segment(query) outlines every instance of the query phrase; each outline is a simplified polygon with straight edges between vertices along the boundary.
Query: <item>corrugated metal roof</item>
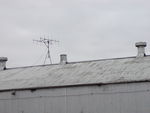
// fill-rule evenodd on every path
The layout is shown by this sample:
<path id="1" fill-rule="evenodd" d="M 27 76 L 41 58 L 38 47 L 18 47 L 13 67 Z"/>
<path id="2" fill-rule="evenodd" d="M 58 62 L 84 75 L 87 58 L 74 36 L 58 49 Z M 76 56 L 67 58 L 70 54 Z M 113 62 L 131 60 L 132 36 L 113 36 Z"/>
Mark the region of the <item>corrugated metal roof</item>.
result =
<path id="1" fill-rule="evenodd" d="M 17 68 L 0 71 L 0 90 L 19 89 L 41 87 L 51 87 L 58 86 L 56 87 L 65 86 L 75 85 L 86 84 L 104 84 L 111 83 L 126 82 L 137 81 L 150 80 L 150 56 L 146 56 L 148 57 L 138 58 L 131 58 L 111 59 L 105 60 L 89 61 L 85 62 L 71 63 L 63 65 L 58 64 L 56 65 L 36 66 L 31 67 Z"/>

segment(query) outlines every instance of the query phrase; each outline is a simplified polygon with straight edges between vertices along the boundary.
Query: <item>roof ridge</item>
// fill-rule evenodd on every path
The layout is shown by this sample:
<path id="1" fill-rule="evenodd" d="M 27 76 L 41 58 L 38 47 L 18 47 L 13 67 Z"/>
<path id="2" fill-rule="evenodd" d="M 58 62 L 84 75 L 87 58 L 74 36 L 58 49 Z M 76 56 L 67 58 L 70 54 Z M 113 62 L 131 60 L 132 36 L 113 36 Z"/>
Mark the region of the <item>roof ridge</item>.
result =
<path id="1" fill-rule="evenodd" d="M 67 62 L 67 64 L 71 64 L 80 63 L 93 62 L 99 61 L 112 60 L 118 60 L 123 59 L 136 58 L 136 56 L 129 56 L 131 57 L 126 57 L 112 58 L 107 58 L 103 59 L 91 60 L 79 61 Z M 14 69 L 23 68 L 37 67 L 39 67 L 43 66 L 43 67 L 47 66 L 60 65 L 60 63 L 54 63 L 56 64 L 51 64 L 41 65 L 37 65 L 25 66 L 17 67 L 7 68 L 6 70 Z M 146 55 L 145 57 L 149 57 L 150 55 Z"/>

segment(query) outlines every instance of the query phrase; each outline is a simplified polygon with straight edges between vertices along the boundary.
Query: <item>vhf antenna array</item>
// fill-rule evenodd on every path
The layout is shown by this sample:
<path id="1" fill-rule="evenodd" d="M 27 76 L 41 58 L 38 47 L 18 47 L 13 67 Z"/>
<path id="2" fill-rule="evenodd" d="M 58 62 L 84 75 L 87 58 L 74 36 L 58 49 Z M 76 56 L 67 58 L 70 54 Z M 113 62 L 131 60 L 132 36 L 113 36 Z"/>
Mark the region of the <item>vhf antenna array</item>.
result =
<path id="1" fill-rule="evenodd" d="M 50 45 L 54 44 L 52 43 L 54 42 L 58 42 L 60 41 L 49 39 L 48 39 L 40 37 L 40 40 L 32 40 L 39 43 L 43 43 L 46 47 L 47 48 L 47 52 L 45 57 L 44 64 L 45 64 L 47 57 L 49 60 L 51 65 L 52 63 L 52 61 L 50 51 Z"/>

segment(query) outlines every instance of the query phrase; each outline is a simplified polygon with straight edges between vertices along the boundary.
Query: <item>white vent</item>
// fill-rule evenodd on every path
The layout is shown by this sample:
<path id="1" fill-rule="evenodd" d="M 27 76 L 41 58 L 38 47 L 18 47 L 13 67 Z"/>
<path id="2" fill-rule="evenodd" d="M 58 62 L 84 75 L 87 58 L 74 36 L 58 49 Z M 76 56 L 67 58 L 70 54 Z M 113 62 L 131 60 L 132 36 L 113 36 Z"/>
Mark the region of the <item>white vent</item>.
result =
<path id="1" fill-rule="evenodd" d="M 145 52 L 145 48 L 147 45 L 147 43 L 145 42 L 138 42 L 134 45 L 136 46 L 138 50 L 137 57 L 142 57 L 146 56 Z"/>
<path id="2" fill-rule="evenodd" d="M 67 55 L 65 54 L 61 54 L 60 57 L 60 64 L 67 64 Z"/>
<path id="3" fill-rule="evenodd" d="M 8 60 L 7 57 L 0 57 L 0 70 L 5 70 L 6 68 L 6 61 Z"/>

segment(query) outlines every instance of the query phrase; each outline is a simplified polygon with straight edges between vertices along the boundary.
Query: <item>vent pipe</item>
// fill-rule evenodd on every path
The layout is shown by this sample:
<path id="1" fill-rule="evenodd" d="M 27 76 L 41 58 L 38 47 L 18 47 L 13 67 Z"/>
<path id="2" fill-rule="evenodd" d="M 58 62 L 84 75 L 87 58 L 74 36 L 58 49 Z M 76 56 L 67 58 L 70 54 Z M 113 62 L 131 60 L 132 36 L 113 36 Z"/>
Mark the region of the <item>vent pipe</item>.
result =
<path id="1" fill-rule="evenodd" d="M 136 46 L 138 50 L 137 57 L 142 57 L 146 56 L 145 52 L 145 48 L 147 45 L 147 43 L 145 42 L 138 42 L 134 45 Z"/>
<path id="2" fill-rule="evenodd" d="M 60 64 L 67 64 L 67 55 L 65 54 L 61 54 L 60 57 Z"/>
<path id="3" fill-rule="evenodd" d="M 0 57 L 0 71 L 3 70 L 7 69 L 6 68 L 6 61 L 8 60 L 7 57 Z"/>

